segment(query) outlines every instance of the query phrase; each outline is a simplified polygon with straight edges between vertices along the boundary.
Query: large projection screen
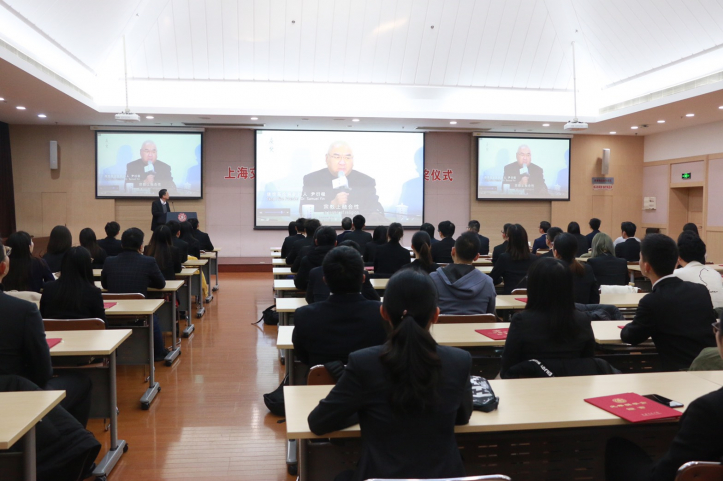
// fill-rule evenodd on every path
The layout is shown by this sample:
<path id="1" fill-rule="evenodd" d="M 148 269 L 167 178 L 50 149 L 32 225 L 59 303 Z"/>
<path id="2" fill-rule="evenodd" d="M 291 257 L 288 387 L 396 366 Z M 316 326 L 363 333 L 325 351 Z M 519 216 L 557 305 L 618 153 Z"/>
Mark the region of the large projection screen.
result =
<path id="1" fill-rule="evenodd" d="M 96 198 L 157 198 L 160 189 L 167 189 L 172 197 L 179 199 L 202 199 L 202 132 L 96 131 Z"/>
<path id="2" fill-rule="evenodd" d="M 478 167 L 477 200 L 569 200 L 570 158 L 570 138 L 510 137 L 485 136 L 478 138 Z"/>
<path id="3" fill-rule="evenodd" d="M 256 135 L 256 205 L 255 224 L 257 228 L 287 227 L 289 222 L 299 217 L 319 219 L 323 224 L 337 226 L 343 218 L 360 214 L 365 217 L 367 226 L 387 225 L 392 222 L 399 222 L 406 226 L 420 226 L 423 222 L 424 194 L 424 133 L 257 130 Z"/>

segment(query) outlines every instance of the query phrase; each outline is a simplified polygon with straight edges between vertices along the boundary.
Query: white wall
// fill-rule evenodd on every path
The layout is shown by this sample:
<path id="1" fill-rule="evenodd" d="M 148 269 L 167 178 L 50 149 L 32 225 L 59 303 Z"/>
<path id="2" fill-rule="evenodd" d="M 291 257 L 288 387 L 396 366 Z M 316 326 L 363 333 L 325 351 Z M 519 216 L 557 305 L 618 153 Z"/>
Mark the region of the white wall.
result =
<path id="1" fill-rule="evenodd" d="M 644 136 L 644 161 L 648 162 L 672 159 L 723 152 L 723 121 L 654 134 Z"/>

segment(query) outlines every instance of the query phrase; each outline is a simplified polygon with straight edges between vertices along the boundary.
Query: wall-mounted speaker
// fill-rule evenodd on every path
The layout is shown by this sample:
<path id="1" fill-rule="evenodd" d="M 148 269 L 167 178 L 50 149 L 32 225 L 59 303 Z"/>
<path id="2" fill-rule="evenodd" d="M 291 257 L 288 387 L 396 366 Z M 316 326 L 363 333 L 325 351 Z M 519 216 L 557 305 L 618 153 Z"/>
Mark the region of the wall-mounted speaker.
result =
<path id="1" fill-rule="evenodd" d="M 601 174 L 606 176 L 609 172 L 610 153 L 610 149 L 603 149 L 601 168 Z"/>
<path id="2" fill-rule="evenodd" d="M 49 141 L 49 162 L 51 170 L 58 170 L 58 145 L 57 141 Z"/>

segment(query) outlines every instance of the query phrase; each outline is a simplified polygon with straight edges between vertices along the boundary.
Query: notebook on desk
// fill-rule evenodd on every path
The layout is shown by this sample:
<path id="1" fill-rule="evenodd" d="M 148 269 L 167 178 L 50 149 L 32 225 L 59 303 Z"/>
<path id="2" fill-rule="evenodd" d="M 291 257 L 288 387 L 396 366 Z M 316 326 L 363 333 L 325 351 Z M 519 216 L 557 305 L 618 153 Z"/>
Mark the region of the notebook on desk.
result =
<path id="1" fill-rule="evenodd" d="M 104 309 L 109 309 L 113 307 L 118 304 L 115 302 L 104 302 L 103 305 L 104 305 Z"/>
<path id="2" fill-rule="evenodd" d="M 528 298 L 526 297 L 521 297 L 519 298 L 514 298 L 515 300 L 526 303 L 528 302 Z"/>
<path id="3" fill-rule="evenodd" d="M 585 399 L 585 401 L 597 407 L 633 423 L 656 420 L 677 418 L 681 416 L 682 412 L 673 409 L 634 393 L 623 393 L 621 394 Z"/>
<path id="4" fill-rule="evenodd" d="M 506 340 L 509 328 L 502 328 L 498 329 L 477 329 L 474 331 L 489 338 L 495 340 Z"/>
<path id="5" fill-rule="evenodd" d="M 46 338 L 46 339 L 49 349 L 60 343 L 62 340 L 62 338 Z"/>

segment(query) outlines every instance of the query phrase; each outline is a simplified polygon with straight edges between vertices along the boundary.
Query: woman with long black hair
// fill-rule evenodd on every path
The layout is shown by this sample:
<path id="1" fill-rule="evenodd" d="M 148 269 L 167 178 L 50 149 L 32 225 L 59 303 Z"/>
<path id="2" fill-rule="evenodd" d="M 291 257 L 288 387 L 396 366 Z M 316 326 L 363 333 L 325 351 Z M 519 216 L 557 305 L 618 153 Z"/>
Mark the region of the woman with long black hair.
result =
<path id="1" fill-rule="evenodd" d="M 108 256 L 105 250 L 98 244 L 95 232 L 90 228 L 85 228 L 80 231 L 79 240 L 80 245 L 88 250 L 92 259 L 92 269 L 102 269 L 105 260 Z"/>
<path id="2" fill-rule="evenodd" d="M 372 241 L 366 244 L 363 257 L 365 262 L 373 265 L 378 247 L 386 243 L 387 241 L 387 226 L 377 226 L 373 232 Z"/>
<path id="3" fill-rule="evenodd" d="M 578 251 L 578 242 L 574 235 L 568 233 L 564 233 L 556 236 L 553 251 L 555 258 L 562 260 L 568 267 L 573 274 L 574 299 L 576 303 L 587 304 L 599 304 L 600 300 L 599 285 L 596 279 L 592 266 L 587 264 L 583 264 L 577 261 L 575 256 Z"/>
<path id="4" fill-rule="evenodd" d="M 427 232 L 419 231 L 412 236 L 411 244 L 415 259 L 412 263 L 403 267 L 404 268 L 412 268 L 420 270 L 424 272 L 431 273 L 435 271 L 440 267 L 437 263 L 433 262 L 431 251 L 431 239 Z"/>
<path id="5" fill-rule="evenodd" d="M 530 253 L 527 233 L 523 226 L 519 224 L 513 224 L 506 228 L 507 244 L 506 251 L 500 255 L 489 275 L 490 275 L 495 286 L 504 280 L 504 294 L 511 294 L 512 290 L 515 289 L 526 276 L 530 267 L 538 258 Z"/>
<path id="6" fill-rule="evenodd" d="M 191 224 L 187 221 L 180 223 L 180 239 L 188 244 L 188 256 L 194 256 L 196 259 L 200 259 L 200 243 L 195 238 L 192 234 L 193 230 Z"/>
<path id="7" fill-rule="evenodd" d="M 181 272 L 182 266 L 179 249 L 172 245 L 172 236 L 170 228 L 164 224 L 156 228 L 145 251 L 145 255 L 154 257 L 166 281 L 171 280 L 175 280 L 175 274 Z"/>
<path id="8" fill-rule="evenodd" d="M 374 273 L 376 277 L 390 276 L 406 265 L 411 264 L 411 256 L 409 250 L 400 244 L 404 232 L 401 223 L 392 223 L 387 230 L 388 239 L 387 243 L 378 247 L 376 253 L 374 263 Z"/>
<path id="9" fill-rule="evenodd" d="M 335 479 L 357 481 L 373 478 L 443 478 L 464 476 L 464 468 L 454 433 L 454 425 L 468 423 L 472 409 L 472 397 L 470 381 L 471 356 L 467 351 L 436 344 L 428 329 L 437 320 L 439 313 L 435 286 L 428 275 L 413 269 L 404 269 L 392 276 L 387 287 L 382 307 L 382 317 L 391 324 L 393 331 L 385 345 L 359 350 L 350 354 L 346 368 L 339 382 L 309 416 L 309 426 L 314 433 L 322 435 L 360 422 L 363 446 L 360 460 L 355 471 L 342 473 Z"/>
<path id="10" fill-rule="evenodd" d="M 10 235 L 7 240 L 5 245 L 9 248 L 11 252 L 9 256 L 11 264 L 11 268 L 2 281 L 3 290 L 31 291 L 38 292 L 42 290 L 44 283 L 54 280 L 53 274 L 44 260 L 32 256 L 30 248 L 32 240 L 28 234 L 24 232 L 17 232 Z"/>
<path id="11" fill-rule="evenodd" d="M 46 251 L 43 258 L 46 262 L 53 273 L 60 272 L 63 255 L 72 247 L 72 235 L 67 227 L 59 225 L 54 227 L 51 231 Z"/>

